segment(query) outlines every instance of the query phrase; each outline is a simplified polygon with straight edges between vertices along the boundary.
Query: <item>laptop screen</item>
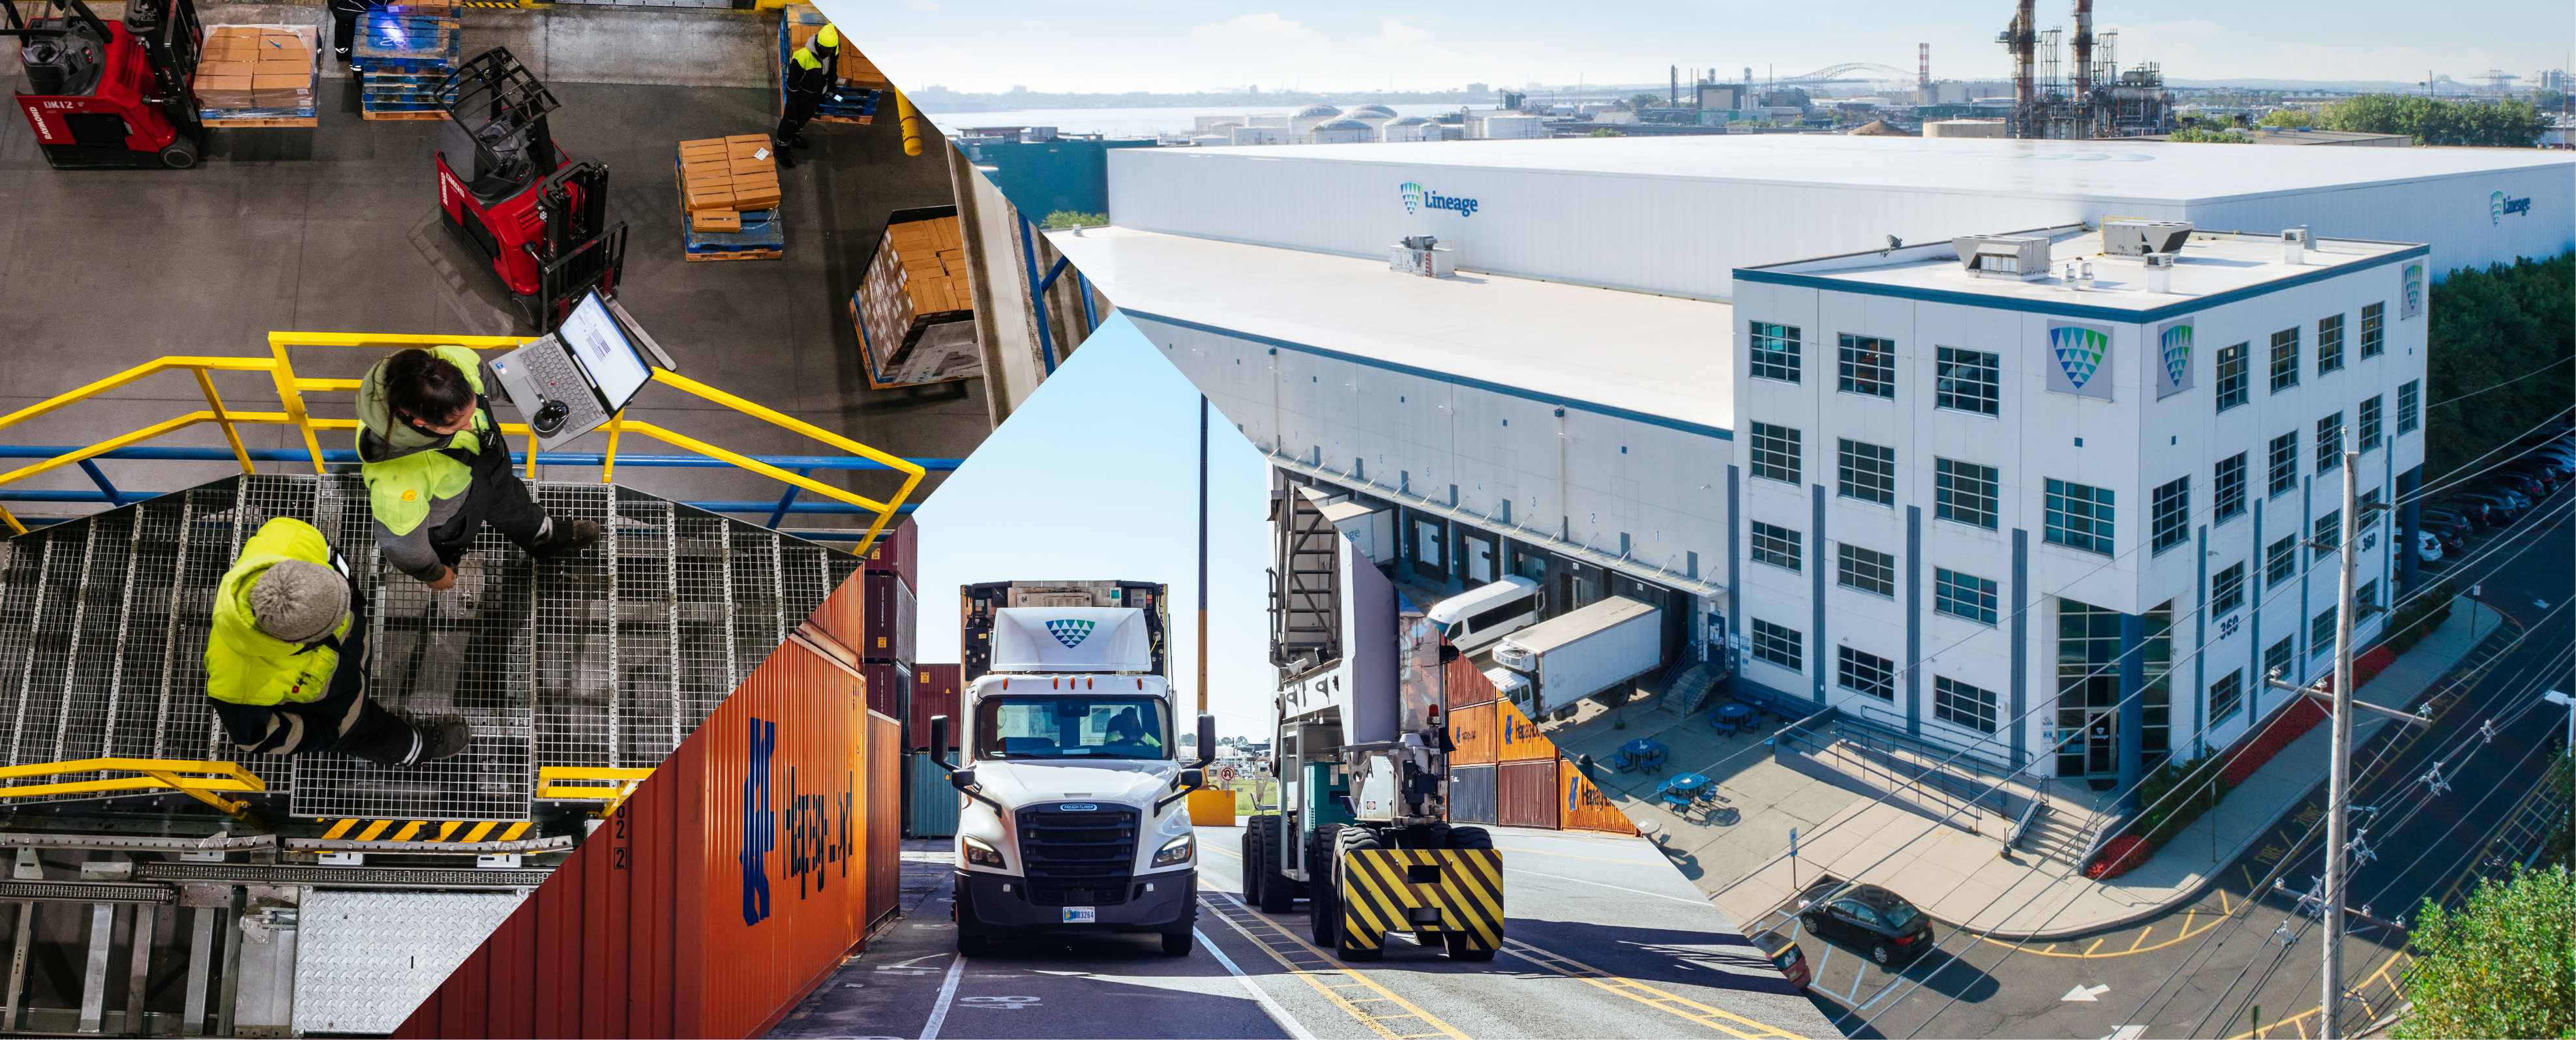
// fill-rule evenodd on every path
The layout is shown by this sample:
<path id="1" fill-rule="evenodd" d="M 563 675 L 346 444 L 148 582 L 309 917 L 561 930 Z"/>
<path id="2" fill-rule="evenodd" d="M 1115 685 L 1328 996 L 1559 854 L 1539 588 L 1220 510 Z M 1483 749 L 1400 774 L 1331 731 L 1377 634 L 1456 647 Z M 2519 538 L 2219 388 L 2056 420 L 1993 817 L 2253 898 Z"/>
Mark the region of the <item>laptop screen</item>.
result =
<path id="1" fill-rule="evenodd" d="M 586 293 L 557 331 L 557 336 L 595 384 L 612 412 L 625 406 L 651 378 L 649 367 L 636 345 L 630 340 L 594 292 Z"/>

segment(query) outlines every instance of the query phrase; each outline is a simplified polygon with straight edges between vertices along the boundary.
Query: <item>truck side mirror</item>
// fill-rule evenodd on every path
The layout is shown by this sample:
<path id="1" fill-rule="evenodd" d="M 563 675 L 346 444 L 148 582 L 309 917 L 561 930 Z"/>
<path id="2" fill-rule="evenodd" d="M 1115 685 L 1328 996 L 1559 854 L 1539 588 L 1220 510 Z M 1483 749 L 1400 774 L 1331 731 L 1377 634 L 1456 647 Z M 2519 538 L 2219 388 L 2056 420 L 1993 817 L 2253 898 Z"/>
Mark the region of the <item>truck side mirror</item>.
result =
<path id="1" fill-rule="evenodd" d="M 929 721 L 929 741 L 931 757 L 934 763 L 944 770 L 954 773 L 955 769 L 948 764 L 947 760 L 950 747 L 949 737 L 950 719 L 945 715 L 933 715 Z"/>
<path id="2" fill-rule="evenodd" d="M 1211 713 L 1201 713 L 1197 719 L 1197 738 L 1198 765 L 1203 767 L 1213 762 L 1216 757 L 1216 717 Z"/>
<path id="3" fill-rule="evenodd" d="M 1179 774 L 1180 785 L 1185 789 L 1197 789 L 1205 786 L 1204 772 L 1198 768 L 1185 768 Z"/>
<path id="4" fill-rule="evenodd" d="M 953 786 L 962 791 L 971 791 L 976 785 L 975 769 L 971 767 L 949 768 L 948 775 Z"/>

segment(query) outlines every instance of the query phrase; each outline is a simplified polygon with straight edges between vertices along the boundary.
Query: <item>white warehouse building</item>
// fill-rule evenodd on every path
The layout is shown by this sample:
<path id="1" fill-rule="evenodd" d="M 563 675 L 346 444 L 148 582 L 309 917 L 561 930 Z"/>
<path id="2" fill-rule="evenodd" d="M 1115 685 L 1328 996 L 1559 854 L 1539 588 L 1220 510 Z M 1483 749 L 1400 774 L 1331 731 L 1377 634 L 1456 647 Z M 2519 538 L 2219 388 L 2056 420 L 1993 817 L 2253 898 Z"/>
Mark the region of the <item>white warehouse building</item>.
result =
<path id="1" fill-rule="evenodd" d="M 2263 550 L 2334 508 L 2335 481 L 2316 479 L 2318 422 L 2338 412 L 2357 433 L 2375 400 L 2382 443 L 2364 459 L 2364 487 L 2401 495 L 2421 460 L 2422 280 L 2446 269 L 2576 249 L 2576 161 L 2537 152 L 2457 149 L 2279 150 L 2150 143 L 1873 139 L 1765 135 L 1266 148 L 1117 150 L 1108 158 L 1112 226 L 1053 240 L 1276 464 L 1349 493 L 1414 582 L 1458 590 L 1516 573 L 1543 582 L 1552 614 L 1621 594 L 1666 608 L 1669 653 L 1744 661 L 1739 687 L 1792 708 L 1833 706 L 2031 772 L 2133 777 L 2150 748 L 2226 744 L 2280 700 L 2257 692 L 2264 655 L 2292 635 L 2287 678 L 2317 674 L 2308 625 L 2320 598 L 2304 551 L 2278 588 L 2251 546 L 2260 509 Z M 1950 253 L 1952 237 L 2042 229 L 2057 260 L 2100 248 L 2082 229 L 2112 216 L 2194 221 L 2204 233 L 2182 248 L 2169 293 L 2147 293 L 2140 260 L 2098 257 L 2095 292 L 1969 277 Z M 2061 600 L 2111 642 L 2181 659 L 2155 717 L 2105 718 L 2093 686 L 2053 714 Z M 2109 400 L 2047 389 L 2050 321 L 2093 326 L 2109 344 L 2100 375 Z M 2108 493 L 2110 554 L 2048 542 L 2050 478 Z M 1939 347 L 1994 356 L 1998 415 L 1971 422 L 1935 401 Z M 1995 467 L 1994 527 L 1966 530 L 1938 517 L 1936 458 Z M 1895 398 L 1865 400 L 1839 391 L 1841 334 L 1886 341 Z M 1839 489 L 1840 440 L 1893 449 L 1891 502 L 1845 502 Z M 1967 634 L 1940 607 L 1939 570 L 1996 583 L 1997 630 Z M 2186 389 L 2159 400 L 2142 338 L 2178 320 L 2195 329 Z M 1797 486 L 1754 476 L 1754 422 L 1801 430 Z M 1802 383 L 1756 377 L 1755 323 L 1802 330 Z M 1389 270 L 1389 246 L 1412 234 L 1452 247 L 1460 277 L 1424 279 Z M 2217 412 L 2218 353 L 2250 343 L 2251 401 Z M 2164 544 L 2156 491 L 2188 477 L 2190 551 Z M 2219 460 L 2248 456 L 2247 513 L 2213 517 Z M 1755 522 L 1799 534 L 1799 573 L 1755 561 Z M 1866 594 L 1839 584 L 1843 541 L 1894 559 L 1855 561 L 1896 572 Z M 1895 690 L 1841 684 L 1844 639 L 1897 674 Z M 2386 590 L 2411 578 L 2384 523 L 2363 576 Z M 2203 610 L 2211 580 L 2242 559 L 2249 610 Z M 2296 329 L 2301 380 L 2271 393 L 2272 337 Z M 2296 429 L 2296 490 L 2273 492 L 2270 441 Z M 2342 368 L 2317 370 L 2319 323 L 2341 314 Z M 2305 224 L 2317 240 L 2296 266 L 2281 256 L 2280 230 Z M 2210 704 L 2210 687 L 2241 668 L 2236 706 Z M 1777 629 L 1769 658 L 1754 655 L 1752 619 Z"/>

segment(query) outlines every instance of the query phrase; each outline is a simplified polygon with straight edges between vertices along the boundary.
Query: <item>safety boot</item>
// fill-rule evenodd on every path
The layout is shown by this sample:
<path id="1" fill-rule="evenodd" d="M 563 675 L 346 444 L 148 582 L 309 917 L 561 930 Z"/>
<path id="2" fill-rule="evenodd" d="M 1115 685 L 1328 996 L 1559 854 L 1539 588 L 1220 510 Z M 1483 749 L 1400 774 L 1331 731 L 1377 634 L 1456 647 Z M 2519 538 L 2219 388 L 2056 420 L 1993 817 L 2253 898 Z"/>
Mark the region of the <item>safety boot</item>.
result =
<path id="1" fill-rule="evenodd" d="M 574 556 L 596 545 L 601 539 L 601 529 L 598 523 L 589 519 L 564 520 L 558 517 L 544 536 L 528 548 L 533 558 L 543 560 Z"/>

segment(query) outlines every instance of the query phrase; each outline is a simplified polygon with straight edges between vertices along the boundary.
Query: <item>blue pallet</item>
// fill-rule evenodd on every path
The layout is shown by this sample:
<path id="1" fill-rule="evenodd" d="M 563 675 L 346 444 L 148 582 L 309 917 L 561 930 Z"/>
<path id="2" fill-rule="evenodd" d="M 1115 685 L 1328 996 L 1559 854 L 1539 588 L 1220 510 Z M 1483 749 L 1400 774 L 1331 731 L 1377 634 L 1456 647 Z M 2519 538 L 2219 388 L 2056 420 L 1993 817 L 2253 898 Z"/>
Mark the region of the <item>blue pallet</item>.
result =
<path id="1" fill-rule="evenodd" d="M 302 118 L 314 118 L 317 114 L 317 109 L 308 107 L 296 109 L 272 108 L 227 110 L 213 109 L 201 109 L 198 113 L 199 120 Z"/>
<path id="2" fill-rule="evenodd" d="M 774 250 L 784 249 L 783 226 L 778 222 L 776 210 L 742 211 L 744 230 L 737 232 L 702 232 L 691 229 L 684 216 L 683 227 L 686 252 L 700 255 L 717 253 Z"/>
<path id="3" fill-rule="evenodd" d="M 887 92 L 870 89 L 842 87 L 841 91 L 849 100 L 834 102 L 827 97 L 817 108 L 816 114 L 823 117 L 850 118 L 873 117 Z M 792 58 L 792 18 L 782 18 L 778 32 L 778 51 L 781 63 L 779 82 L 783 104 L 786 87 L 786 71 Z"/>

